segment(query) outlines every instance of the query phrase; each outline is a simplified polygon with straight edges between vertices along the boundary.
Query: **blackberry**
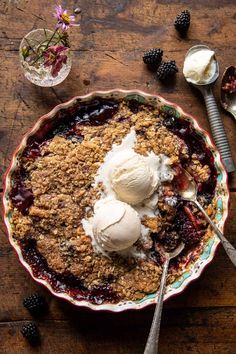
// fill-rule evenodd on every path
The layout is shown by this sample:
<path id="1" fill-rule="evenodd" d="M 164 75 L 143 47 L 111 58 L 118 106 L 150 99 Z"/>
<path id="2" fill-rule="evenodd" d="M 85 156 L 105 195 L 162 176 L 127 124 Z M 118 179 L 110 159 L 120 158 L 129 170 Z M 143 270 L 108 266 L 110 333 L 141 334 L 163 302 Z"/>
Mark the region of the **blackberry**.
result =
<path id="1" fill-rule="evenodd" d="M 185 10 L 181 12 L 181 13 L 177 15 L 174 25 L 176 30 L 182 34 L 186 33 L 190 25 L 190 12 L 187 10 Z"/>
<path id="2" fill-rule="evenodd" d="M 22 326 L 21 331 L 22 335 L 28 340 L 31 345 L 35 345 L 39 344 L 40 340 L 40 335 L 37 327 L 35 323 L 31 322 L 27 324 Z"/>
<path id="3" fill-rule="evenodd" d="M 45 311 L 47 306 L 45 300 L 42 296 L 37 294 L 34 294 L 30 296 L 25 298 L 23 301 L 23 306 L 31 313 L 36 315 L 41 313 Z"/>
<path id="4" fill-rule="evenodd" d="M 161 62 L 163 54 L 163 51 L 159 48 L 154 48 L 145 52 L 143 56 L 143 62 L 149 66 L 150 67 L 157 67 Z"/>
<path id="5" fill-rule="evenodd" d="M 162 238 L 162 243 L 164 247 L 164 249 L 168 252 L 172 252 L 177 246 L 179 242 L 180 237 L 179 236 L 177 232 L 173 230 L 169 230 L 171 231 L 167 231 L 163 239 Z"/>
<path id="6" fill-rule="evenodd" d="M 176 230 L 179 235 L 181 239 L 186 245 L 190 246 L 195 244 L 199 242 L 201 238 L 201 232 L 195 228 L 194 224 L 192 222 L 183 210 L 180 210 L 176 216 L 175 221 L 174 220 Z"/>
<path id="7" fill-rule="evenodd" d="M 166 79 L 171 77 L 178 72 L 178 67 L 177 69 L 176 63 L 174 60 L 170 60 L 170 61 L 165 62 L 160 65 L 157 71 L 157 78 L 162 81 L 166 80 Z"/>

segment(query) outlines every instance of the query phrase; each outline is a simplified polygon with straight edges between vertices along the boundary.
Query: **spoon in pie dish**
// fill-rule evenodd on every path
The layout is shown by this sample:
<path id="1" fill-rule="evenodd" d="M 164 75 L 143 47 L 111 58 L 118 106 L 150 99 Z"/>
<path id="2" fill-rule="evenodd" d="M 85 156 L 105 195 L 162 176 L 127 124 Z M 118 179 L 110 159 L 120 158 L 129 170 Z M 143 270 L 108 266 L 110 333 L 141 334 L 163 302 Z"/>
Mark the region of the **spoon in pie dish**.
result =
<path id="1" fill-rule="evenodd" d="M 160 286 L 159 291 L 159 295 L 157 301 L 155 310 L 151 327 L 146 345 L 145 349 L 144 354 L 156 354 L 158 350 L 158 346 L 160 329 L 161 317 L 162 313 L 163 303 L 166 286 L 166 282 L 168 273 L 168 269 L 170 260 L 176 257 L 181 253 L 184 248 L 184 244 L 181 242 L 172 252 L 168 252 L 168 254 L 160 245 L 160 249 L 161 253 L 165 259 L 163 267 L 163 269 Z"/>
<path id="2" fill-rule="evenodd" d="M 185 170 L 183 168 L 181 175 L 181 182 L 179 185 L 177 184 L 178 193 L 184 200 L 192 202 L 197 206 L 211 226 L 219 238 L 226 252 L 232 263 L 236 266 L 236 250 L 231 244 L 224 236 L 220 230 L 211 219 L 206 212 L 197 199 L 197 186 L 194 180 L 190 174 Z"/>

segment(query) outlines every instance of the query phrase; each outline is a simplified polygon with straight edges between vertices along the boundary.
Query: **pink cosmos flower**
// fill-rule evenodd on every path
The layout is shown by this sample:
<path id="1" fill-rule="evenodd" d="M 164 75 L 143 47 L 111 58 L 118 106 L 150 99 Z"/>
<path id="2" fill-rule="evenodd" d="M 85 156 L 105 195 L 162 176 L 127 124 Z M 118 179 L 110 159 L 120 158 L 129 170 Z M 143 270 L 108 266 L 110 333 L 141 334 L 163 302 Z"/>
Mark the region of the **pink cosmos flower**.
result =
<path id="1" fill-rule="evenodd" d="M 62 45 L 57 45 L 59 46 L 50 46 L 44 53 L 44 67 L 52 67 L 51 69 L 51 73 L 53 77 L 56 77 L 64 64 L 66 64 L 67 60 L 67 53 L 69 49 L 69 48 Z"/>
<path id="2" fill-rule="evenodd" d="M 67 10 L 63 9 L 61 5 L 56 5 L 55 9 L 56 11 L 57 12 L 53 15 L 57 18 L 58 22 L 56 28 L 60 28 L 63 30 L 61 31 L 66 31 L 70 26 L 74 26 L 77 25 L 71 22 L 75 22 L 75 16 L 71 15 L 71 16 L 68 15 Z"/>

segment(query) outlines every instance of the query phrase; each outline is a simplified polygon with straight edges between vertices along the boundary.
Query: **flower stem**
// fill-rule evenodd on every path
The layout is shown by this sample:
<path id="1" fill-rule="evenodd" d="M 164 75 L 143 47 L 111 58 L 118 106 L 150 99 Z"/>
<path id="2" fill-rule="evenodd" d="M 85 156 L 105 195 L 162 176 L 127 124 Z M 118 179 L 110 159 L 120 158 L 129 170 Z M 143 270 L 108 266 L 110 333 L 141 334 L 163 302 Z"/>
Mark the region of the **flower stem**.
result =
<path id="1" fill-rule="evenodd" d="M 31 45 L 28 39 L 26 37 L 24 38 L 27 43 L 29 47 L 33 52 L 33 53 L 37 55 L 37 53 Z"/>
<path id="2" fill-rule="evenodd" d="M 46 44 L 45 51 L 49 46 L 49 45 L 54 37 L 58 30 L 59 29 L 56 29 L 48 41 L 47 46 Z"/>

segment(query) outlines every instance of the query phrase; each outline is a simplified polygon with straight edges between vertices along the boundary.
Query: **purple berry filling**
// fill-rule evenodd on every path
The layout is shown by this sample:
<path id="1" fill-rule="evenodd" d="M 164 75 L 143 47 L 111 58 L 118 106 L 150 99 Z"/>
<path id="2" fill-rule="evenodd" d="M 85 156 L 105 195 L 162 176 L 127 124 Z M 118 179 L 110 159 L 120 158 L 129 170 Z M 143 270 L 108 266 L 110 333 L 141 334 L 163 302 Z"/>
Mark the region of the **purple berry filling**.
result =
<path id="1" fill-rule="evenodd" d="M 34 197 L 33 196 L 32 190 L 28 188 L 24 185 L 22 181 L 15 181 L 10 193 L 10 196 L 13 206 L 17 208 L 23 215 L 27 215 L 29 207 L 33 204 Z"/>
<path id="2" fill-rule="evenodd" d="M 101 285 L 88 289 L 84 286 L 82 281 L 69 272 L 65 272 L 61 274 L 58 273 L 49 268 L 46 261 L 42 255 L 37 251 L 36 244 L 36 240 L 28 238 L 26 241 L 26 239 L 21 241 L 21 248 L 23 257 L 27 263 L 31 266 L 31 268 L 35 277 L 46 280 L 52 287 L 55 292 L 66 292 L 72 297 L 77 300 L 86 300 L 91 302 L 95 304 L 101 304 L 106 301 L 113 302 L 119 301 L 117 294 L 112 290 L 111 286 L 107 280 Z"/>
<path id="3" fill-rule="evenodd" d="M 212 198 L 213 198 L 216 185 L 217 173 L 214 163 L 214 158 L 211 151 L 207 147 L 205 143 L 203 138 L 196 132 L 194 130 L 190 123 L 184 119 L 178 118 L 172 116 L 168 116 L 163 120 L 163 124 L 167 127 L 166 128 L 179 137 L 185 142 L 188 147 L 190 156 L 195 153 L 202 165 L 208 165 L 210 169 L 210 176 L 207 182 L 198 184 L 198 196 L 205 196 L 209 203 Z M 183 167 L 187 167 L 188 161 L 183 161 Z"/>

